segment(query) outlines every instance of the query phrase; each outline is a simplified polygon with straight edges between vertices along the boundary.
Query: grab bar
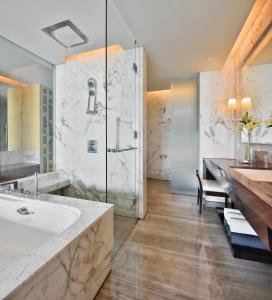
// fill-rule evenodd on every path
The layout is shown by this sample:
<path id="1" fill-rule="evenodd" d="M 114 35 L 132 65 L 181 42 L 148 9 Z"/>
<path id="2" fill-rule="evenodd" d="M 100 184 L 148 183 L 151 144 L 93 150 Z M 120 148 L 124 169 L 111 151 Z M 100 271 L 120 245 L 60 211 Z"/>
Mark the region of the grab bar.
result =
<path id="1" fill-rule="evenodd" d="M 116 152 L 120 153 L 118 152 L 123 152 L 128 151 L 135 150 L 138 148 L 134 147 L 131 147 L 127 148 L 115 149 L 117 148 L 110 149 L 112 148 L 107 149 L 107 152 L 118 153 Z"/>
<path id="2" fill-rule="evenodd" d="M 119 141 L 120 135 L 120 119 L 118 116 L 116 119 L 116 150 L 119 150 L 120 148 L 120 139 Z"/>

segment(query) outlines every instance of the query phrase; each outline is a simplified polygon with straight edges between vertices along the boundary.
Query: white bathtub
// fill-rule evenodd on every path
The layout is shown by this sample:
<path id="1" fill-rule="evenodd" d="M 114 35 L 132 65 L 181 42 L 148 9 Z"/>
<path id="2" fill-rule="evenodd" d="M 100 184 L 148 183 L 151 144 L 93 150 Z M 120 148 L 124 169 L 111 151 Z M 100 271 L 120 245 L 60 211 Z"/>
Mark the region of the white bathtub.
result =
<path id="1" fill-rule="evenodd" d="M 22 199 L 7 195 L 0 194 L 0 269 L 7 266 L 17 260 L 21 258 L 26 254 L 33 251 L 52 238 L 62 232 L 78 220 L 81 213 L 79 209 L 65 205 L 54 203 L 48 203 L 43 201 L 28 199 Z M 24 206 L 35 213 L 27 215 L 22 215 L 16 211 Z"/>

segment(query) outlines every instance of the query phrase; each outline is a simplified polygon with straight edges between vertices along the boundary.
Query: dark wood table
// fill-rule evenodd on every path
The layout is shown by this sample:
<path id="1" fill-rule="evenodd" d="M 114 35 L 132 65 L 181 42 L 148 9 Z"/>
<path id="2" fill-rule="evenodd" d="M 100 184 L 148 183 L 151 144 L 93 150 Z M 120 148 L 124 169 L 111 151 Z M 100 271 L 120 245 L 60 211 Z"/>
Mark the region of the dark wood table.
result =
<path id="1" fill-rule="evenodd" d="M 251 184 L 250 186 L 245 184 L 243 180 L 235 173 L 235 169 L 243 168 L 244 169 L 263 169 L 272 170 L 272 166 L 267 166 L 260 164 L 246 165 L 232 159 L 208 159 L 207 157 L 204 161 L 203 177 L 207 179 L 216 179 L 230 196 L 235 205 L 243 214 L 247 220 L 258 234 L 260 238 L 270 251 L 272 251 L 272 206 L 262 196 L 263 191 L 261 189 L 258 185 Z M 268 195 L 272 195 L 272 184 L 269 183 L 262 187 L 269 191 Z M 272 202 L 272 196 L 271 198 L 271 204 Z"/>

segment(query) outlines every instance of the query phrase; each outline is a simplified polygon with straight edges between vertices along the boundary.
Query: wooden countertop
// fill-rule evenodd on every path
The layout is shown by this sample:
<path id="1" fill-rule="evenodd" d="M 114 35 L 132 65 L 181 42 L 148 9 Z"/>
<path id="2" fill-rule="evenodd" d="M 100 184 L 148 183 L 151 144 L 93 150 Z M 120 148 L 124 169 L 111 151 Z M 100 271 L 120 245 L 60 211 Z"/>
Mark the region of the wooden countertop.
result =
<path id="1" fill-rule="evenodd" d="M 272 166 L 270 165 L 266 167 L 262 164 L 255 164 L 251 165 L 245 164 L 241 164 L 239 161 L 231 159 L 209 159 L 219 167 L 238 181 L 272 207 L 272 176 L 268 180 L 267 176 L 261 175 L 262 171 L 272 172 Z M 255 179 L 247 173 L 246 175 L 246 170 L 258 170 L 260 177 Z"/>
<path id="2" fill-rule="evenodd" d="M 272 166 L 271 165 L 267 167 L 261 164 L 246 165 L 232 159 L 218 159 L 208 158 L 204 160 L 204 164 L 216 180 L 218 180 L 228 193 L 238 209 L 243 213 L 256 232 L 258 233 L 263 242 L 267 245 L 270 250 L 272 250 L 272 182 L 266 179 L 262 181 L 260 180 L 256 180 L 246 173 L 246 169 L 253 170 L 272 170 Z"/>

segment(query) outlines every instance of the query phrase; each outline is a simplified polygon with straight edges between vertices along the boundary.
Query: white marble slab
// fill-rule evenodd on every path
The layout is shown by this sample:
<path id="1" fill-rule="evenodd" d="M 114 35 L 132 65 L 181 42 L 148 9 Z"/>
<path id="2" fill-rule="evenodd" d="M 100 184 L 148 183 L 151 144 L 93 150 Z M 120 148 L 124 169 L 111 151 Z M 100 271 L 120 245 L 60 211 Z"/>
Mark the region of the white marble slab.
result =
<path id="1" fill-rule="evenodd" d="M 148 92 L 147 95 L 147 163 L 147 174 L 148 178 L 151 178 L 165 180 L 171 180 L 171 149 L 170 145 L 171 123 L 171 112 L 170 108 L 171 104 L 170 102 L 171 90 L 163 90 L 165 91 Z"/>
<path id="2" fill-rule="evenodd" d="M 134 147 L 138 149 L 120 153 L 108 153 L 108 174 L 106 174 L 106 146 L 105 83 L 105 59 L 103 55 L 99 56 L 90 55 L 78 60 L 69 61 L 56 67 L 56 126 L 55 130 L 56 142 L 56 170 L 60 172 L 64 178 L 71 178 L 71 186 L 64 191 L 66 195 L 87 199 L 95 199 L 104 202 L 106 189 L 105 183 L 107 175 L 109 201 L 116 204 L 115 211 L 120 214 L 137 217 L 136 200 L 144 201 L 143 191 L 145 171 L 143 165 L 144 123 L 144 94 L 145 90 L 144 81 L 144 53 L 143 48 L 136 48 L 136 54 L 134 49 L 117 51 L 108 55 L 108 115 L 108 140 L 107 148 L 116 148 L 116 117 L 120 118 L 120 148 Z M 97 82 L 97 114 L 86 114 L 88 99 L 88 88 L 87 83 L 89 78 L 94 78 Z M 87 146 L 89 140 L 97 140 L 97 153 L 88 153 Z M 138 68 L 137 74 L 135 74 L 132 67 L 135 60 L 135 54 Z M 138 131 L 138 139 L 134 139 L 134 131 Z"/>
<path id="3" fill-rule="evenodd" d="M 202 164 L 203 158 L 211 157 L 214 158 L 234 158 L 234 137 L 235 133 L 234 128 L 235 123 L 232 120 L 231 112 L 227 106 L 227 99 L 233 97 L 231 79 L 227 74 L 222 71 L 212 71 L 208 72 L 200 72 L 200 122 L 199 126 L 200 144 L 200 172 L 203 169 Z"/>
<path id="4" fill-rule="evenodd" d="M 50 173 L 39 174 L 38 177 L 38 191 L 42 193 L 48 193 L 59 190 L 63 188 L 67 187 L 71 184 L 71 180 L 68 178 L 61 178 L 59 172 L 48 172 Z M 34 176 L 24 178 L 18 180 L 18 186 L 19 188 L 23 188 L 25 191 L 29 191 L 34 192 L 35 182 Z"/>
<path id="5" fill-rule="evenodd" d="M 36 199 L 44 201 L 72 206 L 80 209 L 81 215 L 75 223 L 64 231 L 50 240 L 39 248 L 25 256 L 11 265 L 4 267 L 0 267 L 0 299 L 32 299 L 48 299 L 52 300 L 57 299 L 72 299 L 89 291 L 89 298 L 92 299 L 108 273 L 110 269 L 110 252 L 112 248 L 113 230 L 113 206 L 109 204 L 64 197 L 53 195 L 39 194 Z"/>

